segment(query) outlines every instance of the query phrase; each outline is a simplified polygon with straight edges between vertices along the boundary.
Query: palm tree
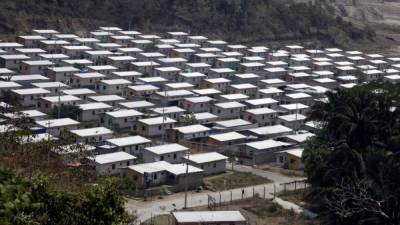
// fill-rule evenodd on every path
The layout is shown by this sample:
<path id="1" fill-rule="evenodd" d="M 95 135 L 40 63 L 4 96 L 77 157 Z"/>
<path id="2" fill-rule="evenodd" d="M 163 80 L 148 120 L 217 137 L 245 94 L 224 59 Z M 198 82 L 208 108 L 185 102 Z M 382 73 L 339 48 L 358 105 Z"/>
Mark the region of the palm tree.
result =
<path id="1" fill-rule="evenodd" d="M 339 90 L 335 93 L 331 92 L 327 94 L 328 101 L 324 102 L 317 102 L 309 112 L 308 119 L 322 122 L 326 128 L 329 141 L 336 143 L 346 142 L 351 148 L 361 151 L 369 146 L 387 146 L 388 139 L 397 126 L 398 129 L 399 108 L 395 108 L 399 101 L 400 94 L 397 87 L 387 83 L 372 83 L 349 89 L 343 89 Z M 393 93 L 393 89 L 398 90 Z"/>

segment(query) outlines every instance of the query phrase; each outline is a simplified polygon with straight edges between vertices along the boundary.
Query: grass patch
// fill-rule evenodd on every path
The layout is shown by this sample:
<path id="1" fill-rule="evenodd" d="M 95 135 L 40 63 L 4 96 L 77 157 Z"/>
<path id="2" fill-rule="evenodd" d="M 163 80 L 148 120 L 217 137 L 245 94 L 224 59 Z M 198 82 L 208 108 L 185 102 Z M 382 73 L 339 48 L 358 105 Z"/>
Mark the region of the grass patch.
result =
<path id="1" fill-rule="evenodd" d="M 234 171 L 234 172 L 230 171 L 223 174 L 208 177 L 204 178 L 204 181 L 206 189 L 214 191 L 219 191 L 238 188 L 249 186 L 258 185 L 272 182 L 269 179 L 258 176 L 251 173 Z"/>
<path id="2" fill-rule="evenodd" d="M 258 217 L 262 219 L 265 219 L 269 217 L 275 217 L 281 215 L 282 211 L 282 207 L 279 205 L 275 203 L 272 202 L 268 202 L 264 204 L 256 204 L 253 206 L 243 207 L 243 209 L 248 211 L 252 213 Z"/>
<path id="3" fill-rule="evenodd" d="M 278 193 L 278 197 L 286 201 L 292 202 L 300 206 L 304 207 L 308 207 L 307 204 L 308 200 L 307 199 L 309 193 L 307 189 L 300 189 L 302 190 L 290 191 L 282 192 Z"/>
<path id="4" fill-rule="evenodd" d="M 173 217 L 169 214 L 167 215 L 158 215 L 153 217 L 153 218 L 146 221 L 140 224 L 143 225 L 170 225 L 174 224 L 173 219 Z"/>
<path id="5" fill-rule="evenodd" d="M 266 164 L 268 165 L 264 165 L 260 168 L 265 171 L 267 171 L 276 172 L 289 177 L 304 177 L 304 172 L 300 170 L 294 170 L 284 169 L 280 167 L 273 164 Z"/>

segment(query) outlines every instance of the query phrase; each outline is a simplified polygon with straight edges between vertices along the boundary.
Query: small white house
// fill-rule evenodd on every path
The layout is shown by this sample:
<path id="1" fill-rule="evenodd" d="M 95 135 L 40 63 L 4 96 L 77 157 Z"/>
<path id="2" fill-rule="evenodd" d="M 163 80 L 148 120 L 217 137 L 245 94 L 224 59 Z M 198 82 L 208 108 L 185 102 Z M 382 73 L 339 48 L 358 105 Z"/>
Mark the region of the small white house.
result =
<path id="1" fill-rule="evenodd" d="M 176 121 L 176 120 L 166 117 L 164 117 L 160 116 L 160 117 L 141 119 L 138 122 L 138 128 L 137 132 L 141 135 L 147 137 L 161 136 L 161 135 L 165 134 L 166 129 L 171 129 L 175 127 Z"/>
<path id="2" fill-rule="evenodd" d="M 168 130 L 168 138 L 170 141 L 177 142 L 181 141 L 207 137 L 210 133 L 211 129 L 205 126 L 198 124 L 193 124 L 195 125 L 190 125 L 186 126 L 176 127 L 170 130 Z"/>
<path id="3" fill-rule="evenodd" d="M 100 121 L 101 116 L 106 112 L 110 111 L 114 108 L 112 106 L 105 103 L 99 102 L 95 102 L 97 103 L 87 103 L 78 105 L 79 108 L 81 112 L 80 113 L 80 121 L 86 122 L 89 121 Z"/>
<path id="4" fill-rule="evenodd" d="M 126 99 L 120 96 L 116 95 L 96 95 L 94 96 L 89 96 L 88 99 L 94 102 L 101 102 L 106 103 L 110 105 L 115 106 L 119 103 L 126 101 Z"/>
<path id="5" fill-rule="evenodd" d="M 242 111 L 244 111 L 246 107 L 246 105 L 240 103 L 235 101 L 232 102 L 216 103 L 212 108 L 211 112 L 219 117 L 219 118 L 224 119 L 230 119 L 239 118 L 240 115 Z"/>
<path id="6" fill-rule="evenodd" d="M 47 113 L 51 113 L 53 109 L 57 107 L 68 106 L 75 106 L 83 102 L 81 99 L 75 96 L 69 95 L 61 95 L 59 96 L 43 97 L 38 100 L 37 104 L 37 108 L 41 111 Z"/>
<path id="7" fill-rule="evenodd" d="M 133 109 L 122 109 L 120 110 L 107 112 L 103 114 L 103 122 L 104 126 L 113 129 L 122 129 L 129 128 L 133 131 L 137 131 L 137 122 L 143 115 L 143 113 Z"/>
<path id="8" fill-rule="evenodd" d="M 119 174 L 120 172 L 120 168 L 125 167 L 127 167 L 134 164 L 135 162 L 136 157 L 125 152 L 113 152 L 115 153 L 110 153 L 97 155 L 89 158 L 93 163 L 97 172 L 100 174 L 104 174 L 108 173 L 113 174 Z"/>
<path id="9" fill-rule="evenodd" d="M 239 225 L 243 225 L 247 224 L 246 218 L 242 215 L 240 211 L 191 211 L 189 212 L 184 211 L 180 212 L 173 212 L 172 214 L 176 225 L 183 225 L 198 224 L 207 225 L 222 224 Z"/>
<path id="10" fill-rule="evenodd" d="M 132 82 L 128 80 L 124 79 L 107 79 L 105 80 L 101 80 L 97 85 L 97 89 L 100 94 L 114 94 L 123 96 L 127 96 L 127 87 L 132 84 Z"/>
<path id="11" fill-rule="evenodd" d="M 167 144 L 149 147 L 144 148 L 143 153 L 143 158 L 144 162 L 148 163 L 150 162 L 165 161 L 169 163 L 181 163 L 183 159 L 184 156 L 188 154 L 189 149 L 187 147 L 174 143 L 172 144 Z"/>
<path id="12" fill-rule="evenodd" d="M 38 102 L 41 97 L 45 97 L 50 95 L 51 92 L 45 89 L 41 88 L 27 88 L 23 89 L 12 89 L 11 92 L 16 96 L 18 100 L 20 105 L 24 107 L 28 107 L 37 106 Z"/>
<path id="13" fill-rule="evenodd" d="M 180 106 L 186 110 L 190 112 L 196 112 L 194 113 L 204 112 L 208 112 L 210 109 L 211 103 L 216 100 L 207 96 L 200 96 L 198 97 L 192 97 L 181 100 Z"/>
<path id="14" fill-rule="evenodd" d="M 76 136 L 77 140 L 77 142 L 88 144 L 101 142 L 112 137 L 113 133 L 114 132 L 104 127 L 95 127 L 93 128 L 80 129 L 70 130 L 70 132 Z"/>
<path id="15" fill-rule="evenodd" d="M 247 120 L 252 123 L 257 124 L 260 126 L 264 126 L 273 125 L 276 123 L 276 119 L 278 114 L 278 112 L 272 109 L 268 108 L 258 108 L 256 109 L 249 109 L 243 112 L 242 115 L 243 119 Z"/>
<path id="16" fill-rule="evenodd" d="M 36 121 L 36 124 L 45 129 L 46 129 L 46 132 L 54 136 L 58 136 L 62 133 L 60 132 L 65 132 L 69 130 L 76 129 L 80 123 L 77 121 L 73 120 L 69 118 L 62 118 L 58 119 L 52 119 L 42 120 Z"/>
<path id="17" fill-rule="evenodd" d="M 205 153 L 189 155 L 184 157 L 185 161 L 190 165 L 200 168 L 204 171 L 204 175 L 210 175 L 214 174 L 223 173 L 226 171 L 226 160 L 229 158 L 217 152 L 208 152 L 210 153 Z"/>
<path id="18" fill-rule="evenodd" d="M 123 137 L 108 139 L 106 141 L 107 144 L 111 146 L 113 150 L 122 151 L 134 155 L 138 157 L 142 157 L 144 148 L 150 146 L 152 142 L 148 139 L 138 135 L 134 136 L 131 136 Z"/>

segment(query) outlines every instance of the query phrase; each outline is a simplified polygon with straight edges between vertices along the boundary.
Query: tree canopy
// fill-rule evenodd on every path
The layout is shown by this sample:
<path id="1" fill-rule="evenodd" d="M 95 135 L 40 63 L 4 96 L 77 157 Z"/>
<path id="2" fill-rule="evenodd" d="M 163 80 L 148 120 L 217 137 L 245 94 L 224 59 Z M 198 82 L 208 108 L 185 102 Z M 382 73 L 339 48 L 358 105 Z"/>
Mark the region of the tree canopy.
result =
<path id="1" fill-rule="evenodd" d="M 70 192 L 54 190 L 49 187 L 45 179 L 41 177 L 37 177 L 32 180 L 28 180 L 17 175 L 13 172 L 8 170 L 0 169 L 0 224 L 5 225 L 40 225 L 44 224 L 51 225 L 78 225 L 87 224 L 110 225 L 129 224 L 134 218 L 126 213 L 124 209 L 124 198 L 118 192 L 114 180 L 109 180 L 102 184 L 90 186 L 83 192 Z"/>
<path id="2" fill-rule="evenodd" d="M 392 84 L 381 82 L 374 82 L 349 89 L 343 89 L 328 93 L 326 102 L 318 102 L 313 106 L 309 116 L 309 120 L 318 121 L 320 125 L 317 135 L 306 144 L 303 158 L 307 175 L 319 204 L 329 217 L 332 224 L 400 224 L 400 188 L 399 184 L 400 174 L 400 116 L 399 112 L 400 94 L 400 88 Z"/>

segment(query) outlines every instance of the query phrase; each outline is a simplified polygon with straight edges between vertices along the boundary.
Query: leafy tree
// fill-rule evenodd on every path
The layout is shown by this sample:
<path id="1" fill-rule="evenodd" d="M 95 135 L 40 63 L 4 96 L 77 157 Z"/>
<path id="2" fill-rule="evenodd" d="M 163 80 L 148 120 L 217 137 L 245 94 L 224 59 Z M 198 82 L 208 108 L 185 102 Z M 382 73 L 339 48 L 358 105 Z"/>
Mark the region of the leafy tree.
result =
<path id="1" fill-rule="evenodd" d="M 44 224 L 53 225 L 70 225 L 93 224 L 110 225 L 127 224 L 133 222 L 134 217 L 126 213 L 124 209 L 124 198 L 118 193 L 116 185 L 113 180 L 108 180 L 105 183 L 88 187 L 83 193 L 73 192 L 65 192 L 53 190 L 48 186 L 46 180 L 40 177 L 29 181 L 7 170 L 0 170 L 0 224 L 9 225 L 19 224 L 28 225 Z"/>
<path id="2" fill-rule="evenodd" d="M 51 113 L 52 116 L 56 118 L 58 118 L 58 117 L 59 111 L 60 113 L 60 118 L 70 118 L 76 120 L 80 116 L 81 112 L 80 108 L 78 106 L 70 105 L 64 105 L 60 106 L 58 106 L 54 107 Z M 60 112 L 59 109 L 59 107 L 60 107 Z"/>
<path id="3" fill-rule="evenodd" d="M 185 125 L 192 125 L 197 123 L 197 120 L 195 115 L 192 111 L 192 113 L 185 115 L 182 122 L 184 126 Z"/>
<path id="4" fill-rule="evenodd" d="M 399 161 L 400 155 L 399 151 L 400 117 L 399 110 L 400 92 L 398 87 L 388 83 L 374 82 L 345 90 L 338 90 L 334 93 L 328 93 L 328 101 L 315 103 L 309 115 L 309 119 L 321 122 L 322 126 L 315 137 L 306 144 L 304 154 L 305 171 L 312 186 L 317 202 L 328 215 L 332 224 L 400 224 L 400 187 L 393 184 L 398 183 L 400 171 Z"/>

